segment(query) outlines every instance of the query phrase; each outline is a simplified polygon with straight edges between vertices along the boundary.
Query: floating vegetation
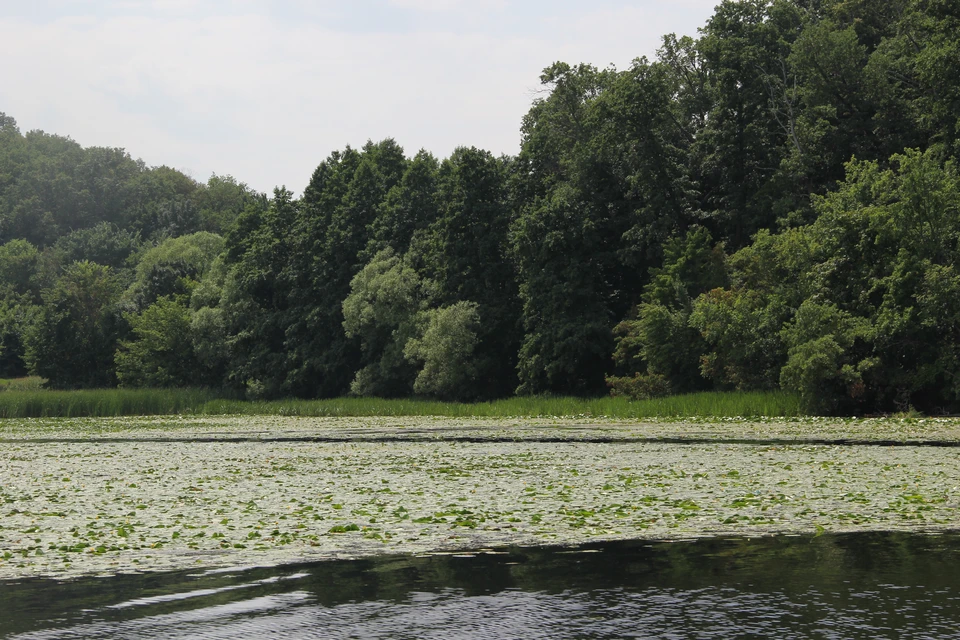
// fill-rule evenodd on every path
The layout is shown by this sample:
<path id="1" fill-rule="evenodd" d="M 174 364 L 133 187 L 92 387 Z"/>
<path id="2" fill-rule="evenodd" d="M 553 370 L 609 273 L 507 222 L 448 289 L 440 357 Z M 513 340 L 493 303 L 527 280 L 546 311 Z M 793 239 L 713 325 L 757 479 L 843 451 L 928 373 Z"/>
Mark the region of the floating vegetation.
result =
<path id="1" fill-rule="evenodd" d="M 884 442 L 929 438 L 957 443 L 958 421 L 903 422 L 899 420 L 656 422 L 407 418 L 324 418 L 220 417 L 8 420 L 0 423 L 0 578 L 111 573 L 193 567 L 267 564 L 392 553 L 451 551 L 513 545 L 567 544 L 616 539 L 674 539 L 721 535 L 759 535 L 876 530 L 930 531 L 960 528 L 960 459 L 952 448 L 929 446 L 872 446 L 822 443 L 830 439 Z"/>

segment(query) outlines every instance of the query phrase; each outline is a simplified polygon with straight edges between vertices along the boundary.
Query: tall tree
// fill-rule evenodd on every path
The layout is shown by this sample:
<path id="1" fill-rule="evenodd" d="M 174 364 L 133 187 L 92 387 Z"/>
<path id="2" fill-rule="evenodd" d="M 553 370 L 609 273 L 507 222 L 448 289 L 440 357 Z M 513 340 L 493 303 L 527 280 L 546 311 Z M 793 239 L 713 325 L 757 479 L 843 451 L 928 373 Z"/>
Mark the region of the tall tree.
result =
<path id="1" fill-rule="evenodd" d="M 439 212 L 438 218 L 412 249 L 414 266 L 436 283 L 436 301 L 442 307 L 462 302 L 475 304 L 479 319 L 475 363 L 478 373 L 475 394 L 480 397 L 496 397 L 508 394 L 516 387 L 516 356 L 519 345 L 519 300 L 514 266 L 508 256 L 508 235 L 512 214 L 508 199 L 507 184 L 510 167 L 507 160 L 478 149 L 460 147 L 442 163 L 438 175 L 437 201 Z"/>
<path id="2" fill-rule="evenodd" d="M 295 222 L 299 206 L 288 190 L 277 188 L 267 210 L 251 205 L 240 215 L 234 228 L 227 236 L 224 260 L 228 272 L 223 287 L 221 307 L 230 353 L 229 378 L 234 386 L 247 389 L 254 396 L 274 396 L 280 393 L 283 385 L 286 362 L 285 334 L 291 305 L 289 280 L 285 272 L 291 250 L 291 230 Z"/>
<path id="3" fill-rule="evenodd" d="M 401 180 L 388 191 L 375 219 L 371 222 L 369 245 L 363 253 L 364 256 L 372 256 L 381 250 L 389 248 L 399 255 L 406 253 L 415 232 L 425 229 L 436 220 L 438 215 L 437 186 L 439 164 L 436 158 L 428 152 L 421 150 L 410 162 Z"/>
<path id="4" fill-rule="evenodd" d="M 778 212 L 776 203 L 784 194 L 774 179 L 787 150 L 789 131 L 778 120 L 781 115 L 771 107 L 771 83 L 783 82 L 784 66 L 790 52 L 790 44 L 802 30 L 803 14 L 797 5 L 786 0 L 724 0 L 704 27 L 698 46 L 708 71 L 712 108 L 693 148 L 693 160 L 702 195 L 702 207 L 710 217 L 709 225 L 715 236 L 733 249 L 745 246 L 756 231 L 774 225 Z"/>
<path id="5" fill-rule="evenodd" d="M 361 355 L 359 339 L 349 338 L 344 334 L 342 304 L 350 292 L 350 282 L 364 265 L 363 252 L 370 240 L 370 230 L 388 193 L 401 181 L 407 164 L 402 148 L 390 139 L 378 143 L 368 142 L 360 152 L 348 149 L 342 154 L 335 154 L 318 169 L 304 194 L 303 203 L 293 232 L 294 244 L 290 255 L 291 311 L 286 331 L 287 351 L 285 392 L 308 396 L 335 396 L 347 391 L 356 371 L 360 368 Z"/>
<path id="6" fill-rule="evenodd" d="M 592 66 L 557 63 L 544 70 L 541 80 L 547 94 L 536 102 L 523 120 L 521 153 L 517 161 L 513 187 L 517 217 L 511 229 L 511 248 L 518 270 L 524 336 L 518 356 L 519 393 L 589 393 L 602 391 L 604 370 L 614 343 L 610 331 L 613 317 L 607 304 L 606 276 L 626 225 L 610 233 L 606 206 L 596 207 L 608 192 L 590 170 L 597 167 L 590 155 L 582 152 L 588 146 L 592 132 L 588 121 L 590 105 L 613 81 L 614 71 L 599 71 Z M 601 192 L 595 199 L 590 194 L 594 186 Z"/>
<path id="7" fill-rule="evenodd" d="M 50 386 L 71 388 L 112 386 L 115 382 L 113 355 L 120 330 L 120 319 L 116 304 L 120 293 L 119 287 L 110 268 L 90 262 L 76 262 L 66 268 L 54 285 L 43 293 L 44 304 L 25 336 L 25 359 L 32 373 L 47 379 Z"/>

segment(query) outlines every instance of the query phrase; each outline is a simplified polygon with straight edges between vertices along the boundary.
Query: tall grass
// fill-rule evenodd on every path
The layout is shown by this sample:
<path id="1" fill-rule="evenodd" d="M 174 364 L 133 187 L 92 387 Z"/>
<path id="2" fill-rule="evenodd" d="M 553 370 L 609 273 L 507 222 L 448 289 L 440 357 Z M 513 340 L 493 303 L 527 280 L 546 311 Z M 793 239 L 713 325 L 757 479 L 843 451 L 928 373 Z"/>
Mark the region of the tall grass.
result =
<path id="1" fill-rule="evenodd" d="M 102 390 L 78 390 L 66 391 L 48 390 L 26 391 L 0 391 L 0 418 L 53 417 L 88 417 L 170 415 L 195 412 L 218 396 L 212 391 L 191 389 L 106 389 Z"/>
<path id="2" fill-rule="evenodd" d="M 236 402 L 217 400 L 207 403 L 200 412 L 258 415 L 323 416 L 436 416 L 459 417 L 587 417 L 636 418 L 671 417 L 788 417 L 805 415 L 799 397 L 793 394 L 778 392 L 711 392 L 682 395 L 639 401 L 608 397 L 591 399 L 568 397 L 520 397 L 480 403 L 448 403 L 409 399 L 346 398 L 323 400 L 286 400 L 266 402 Z"/>
<path id="3" fill-rule="evenodd" d="M 632 401 L 622 398 L 520 397 L 480 403 L 449 403 L 410 399 L 346 398 L 319 400 L 240 401 L 222 397 L 213 391 L 166 389 L 111 389 L 105 390 L 57 391 L 0 391 L 0 418 L 49 417 L 77 417 L 196 414 L 217 415 L 225 414 L 307 416 L 435 416 L 458 417 L 605 417 L 632 419 L 663 417 L 787 417 L 804 415 L 799 398 L 792 394 L 777 392 L 698 393 L 641 401 Z"/>

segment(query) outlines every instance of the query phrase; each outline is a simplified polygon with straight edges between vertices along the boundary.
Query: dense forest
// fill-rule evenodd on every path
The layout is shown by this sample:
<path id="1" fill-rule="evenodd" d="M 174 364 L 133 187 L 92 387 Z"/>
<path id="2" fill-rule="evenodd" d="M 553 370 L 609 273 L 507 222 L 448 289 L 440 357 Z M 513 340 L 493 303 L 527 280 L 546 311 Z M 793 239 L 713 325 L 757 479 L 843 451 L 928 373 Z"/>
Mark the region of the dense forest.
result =
<path id="1" fill-rule="evenodd" d="M 813 411 L 858 413 L 909 408 L 939 413 L 960 409 L 960 182 L 956 161 L 960 146 L 960 5 L 952 0 L 726 0 L 719 5 L 697 38 L 666 36 L 654 60 L 640 58 L 625 70 L 556 63 L 542 73 L 544 92 L 521 122 L 521 150 L 516 157 L 498 157 L 477 148 L 458 148 L 445 160 L 422 151 L 411 157 L 391 139 L 334 152 L 320 163 L 300 198 L 281 188 L 268 197 L 227 176 L 213 176 L 204 185 L 168 167 L 148 167 L 120 149 L 82 148 L 70 139 L 33 130 L 23 135 L 12 117 L 0 115 L 0 376 L 39 375 L 54 387 L 199 386 L 232 389 L 249 397 L 367 395 L 472 400 L 519 394 L 625 394 L 636 398 L 709 389 L 785 389 L 799 392 Z"/>

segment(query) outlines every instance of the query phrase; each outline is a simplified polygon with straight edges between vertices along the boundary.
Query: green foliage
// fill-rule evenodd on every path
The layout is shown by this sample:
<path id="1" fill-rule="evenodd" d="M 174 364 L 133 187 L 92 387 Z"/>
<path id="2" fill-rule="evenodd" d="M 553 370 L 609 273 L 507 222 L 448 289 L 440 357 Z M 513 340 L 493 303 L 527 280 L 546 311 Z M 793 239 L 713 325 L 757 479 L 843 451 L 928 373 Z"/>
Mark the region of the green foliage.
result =
<path id="1" fill-rule="evenodd" d="M 438 173 L 437 192 L 438 218 L 423 234 L 411 250 L 411 260 L 422 276 L 435 282 L 435 301 L 440 305 L 455 306 L 462 302 L 474 303 L 483 323 L 478 326 L 476 354 L 472 366 L 476 367 L 475 387 L 460 393 L 499 398 L 512 392 L 516 385 L 516 358 L 519 345 L 518 319 L 520 312 L 515 270 L 506 255 L 511 213 L 508 201 L 507 182 L 510 165 L 508 160 L 478 149 L 460 147 L 441 163 Z"/>
<path id="2" fill-rule="evenodd" d="M 207 307 L 218 307 L 221 301 L 229 274 L 229 270 L 223 259 L 223 254 L 219 254 L 200 277 L 199 282 L 193 285 L 190 300 L 191 309 L 197 310 Z"/>
<path id="3" fill-rule="evenodd" d="M 518 360 L 519 393 L 600 393 L 612 343 L 607 276 L 619 263 L 616 253 L 621 235 L 630 227 L 614 203 L 601 202 L 616 192 L 605 184 L 605 175 L 595 175 L 607 167 L 598 167 L 585 148 L 592 134 L 588 113 L 595 99 L 607 88 L 615 74 L 585 65 L 573 66 L 557 62 L 543 71 L 540 82 L 550 89 L 548 97 L 537 100 L 523 121 L 521 154 L 517 161 L 514 186 L 518 210 L 511 229 L 511 250 L 517 265 L 523 336 Z"/>
<path id="4" fill-rule="evenodd" d="M 22 375 L 25 371 L 22 361 L 22 333 L 34 311 L 34 307 L 39 300 L 37 271 L 40 263 L 40 254 L 34 246 L 25 240 L 13 240 L 0 246 L 0 375 L 9 376 Z"/>
<path id="5" fill-rule="evenodd" d="M 163 296 L 178 296 L 188 301 L 192 293 L 224 248 L 224 240 L 220 236 L 207 232 L 199 232 L 194 234 L 167 239 L 157 246 L 143 253 L 136 265 L 133 282 L 126 294 L 127 298 L 136 309 L 144 309 Z"/>
<path id="6" fill-rule="evenodd" d="M 51 386 L 62 387 L 110 386 L 114 381 L 113 355 L 120 326 L 116 306 L 119 295 L 119 288 L 112 270 L 108 267 L 85 261 L 68 266 L 52 287 L 43 291 L 44 304 L 24 336 L 25 350 L 24 358 L 32 374 L 46 378 Z"/>
<path id="7" fill-rule="evenodd" d="M 863 373 L 864 400 L 884 406 L 946 407 L 957 400 L 947 382 L 957 375 L 957 363 L 941 356 L 957 348 L 948 298 L 934 303 L 934 298 L 952 292 L 952 273 L 960 247 L 960 178 L 953 160 L 941 163 L 934 151 L 911 151 L 892 157 L 893 168 L 884 170 L 873 162 L 851 162 L 847 179 L 835 192 L 815 202 L 820 217 L 809 228 L 819 247 L 812 270 L 814 289 L 811 294 L 847 313 L 858 328 L 854 333 L 863 339 L 849 356 L 849 364 L 857 374 Z M 833 336 L 836 332 L 829 327 L 820 333 Z"/>
<path id="8" fill-rule="evenodd" d="M 791 86 L 793 80 L 786 62 L 793 41 L 801 31 L 804 15 L 797 4 L 786 0 L 726 0 L 717 6 L 697 44 L 708 73 L 711 104 L 703 129 L 699 131 L 691 149 L 701 193 L 702 206 L 716 225 L 717 236 L 733 250 L 745 246 L 756 231 L 773 226 L 783 193 L 775 181 L 775 171 L 789 151 L 789 122 L 785 128 L 777 120 L 781 106 L 790 108 L 790 98 L 784 106 L 781 89 Z"/>
<path id="9" fill-rule="evenodd" d="M 52 250 L 58 263 L 66 265 L 72 262 L 86 260 L 118 269 L 128 266 L 129 261 L 143 246 L 139 233 L 120 228 L 109 222 L 101 222 L 92 227 L 84 229 L 79 229 L 58 238 Z"/>
<path id="10" fill-rule="evenodd" d="M 577 196 L 570 187 L 558 187 L 549 201 L 543 201 L 526 211 L 513 225 L 513 244 L 519 267 L 524 337 L 519 356 L 520 394 L 554 393 L 597 393 L 613 347 L 613 338 L 610 326 L 611 313 L 604 301 L 603 275 L 586 256 L 596 250 L 599 255 L 602 241 L 594 226 L 578 209 Z"/>
<path id="11" fill-rule="evenodd" d="M 162 297 L 138 314 L 124 314 L 132 333 L 132 339 L 121 341 L 115 357 L 117 379 L 122 387 L 139 387 L 190 386 L 201 382 L 198 362 L 193 352 L 191 337 L 191 317 L 188 309 L 170 297 Z"/>
<path id="12" fill-rule="evenodd" d="M 701 371 L 704 376 L 713 380 L 723 387 L 741 389 L 774 389 L 783 358 L 783 347 L 778 330 L 790 311 L 754 291 L 733 291 L 717 289 L 699 296 L 689 320 L 692 326 L 697 329 L 708 345 L 709 351 L 701 358 Z"/>
<path id="13" fill-rule="evenodd" d="M 0 375 L 42 374 L 55 386 L 111 385 L 116 362 L 123 384 L 227 384 L 256 398 L 421 394 L 444 398 L 499 398 L 511 393 L 600 395 L 606 389 L 635 398 L 708 389 L 787 389 L 811 411 L 960 410 L 960 184 L 955 160 L 960 150 L 960 11 L 947 0 L 842 1 L 722 0 L 697 38 L 667 36 L 653 61 L 641 57 L 624 70 L 554 62 L 541 75 L 544 91 L 523 119 L 521 152 L 514 159 L 463 146 L 442 160 L 422 151 L 410 159 L 392 139 L 334 152 L 317 167 L 301 199 L 279 188 L 270 200 L 230 176 L 213 175 L 204 185 L 169 167 L 148 167 L 120 149 L 84 148 L 68 138 L 35 131 L 22 134 L 14 119 L 0 113 Z"/>
<path id="14" fill-rule="evenodd" d="M 480 326 L 479 305 L 465 300 L 452 305 L 430 310 L 423 315 L 422 321 L 425 327 L 422 336 L 408 341 L 404 348 L 404 355 L 413 362 L 422 363 L 422 367 L 414 382 L 413 389 L 416 394 L 444 399 L 468 399 L 478 396 L 477 381 L 478 369 L 474 359 Z"/>
<path id="15" fill-rule="evenodd" d="M 833 305 L 822 305 L 807 299 L 800 307 L 793 318 L 781 331 L 782 339 L 788 350 L 788 360 L 781 370 L 780 379 L 782 388 L 798 392 L 812 411 L 829 411 L 837 409 L 836 402 L 845 395 L 855 399 L 864 393 L 863 375 L 876 363 L 872 361 L 850 362 L 847 354 L 857 339 L 866 335 L 868 327 L 856 321 Z"/>
<path id="16" fill-rule="evenodd" d="M 376 218 L 371 224 L 371 237 L 365 253 L 370 254 L 386 248 L 391 248 L 399 255 L 407 252 L 414 234 L 429 227 L 436 219 L 439 213 L 436 193 L 439 164 L 436 158 L 426 151 L 420 151 L 410 162 L 399 183 L 394 185 L 387 193 Z"/>
<path id="17" fill-rule="evenodd" d="M 178 171 L 165 166 L 140 171 L 126 186 L 129 196 L 129 206 L 136 225 L 145 237 L 158 241 L 171 237 L 188 234 L 198 230 L 201 223 L 195 200 L 199 186 L 194 180 Z"/>
<path id="18" fill-rule="evenodd" d="M 348 338 L 360 337 L 364 366 L 357 373 L 350 387 L 352 394 L 364 396 L 385 396 L 408 395 L 411 391 L 415 371 L 404 354 L 404 348 L 416 330 L 416 316 L 425 307 L 427 300 L 423 285 L 415 271 L 393 252 L 390 247 L 378 253 L 351 281 L 351 293 L 343 302 L 344 330 Z"/>
<path id="19" fill-rule="evenodd" d="M 40 260 L 40 254 L 35 246 L 24 240 L 12 240 L 0 246 L 0 295 L 14 295 L 35 294 L 36 276 Z"/>
<path id="20" fill-rule="evenodd" d="M 101 227 L 93 236 L 80 234 L 59 247 L 64 265 L 76 260 L 89 260 L 118 268 L 123 258 L 118 257 L 129 245 L 129 240 L 138 236 L 154 242 L 203 230 L 220 233 L 230 228 L 240 212 L 248 206 L 266 207 L 266 198 L 229 176 L 212 176 L 206 184 L 199 184 L 181 172 L 167 167 L 149 167 L 120 149 L 91 147 L 83 148 L 71 139 L 36 131 L 21 134 L 13 119 L 2 114 L 0 129 L 0 242 L 22 238 L 42 249 L 57 243 L 64 237 Z M 106 240 L 105 245 L 97 246 L 96 235 Z"/>
<path id="21" fill-rule="evenodd" d="M 753 243 L 729 257 L 727 263 L 731 285 L 727 288 L 717 288 L 701 294 L 693 303 L 689 324 L 700 333 L 707 346 L 700 360 L 701 373 L 723 388 L 750 389 L 772 389 L 778 385 L 780 370 L 786 359 L 786 350 L 779 331 L 810 289 L 804 278 L 810 267 L 812 243 L 804 229 L 792 229 L 776 235 L 763 231 L 757 234 Z"/>
<path id="22" fill-rule="evenodd" d="M 419 297 L 420 281 L 415 271 L 405 263 L 388 248 L 379 252 L 351 281 L 351 294 L 343 301 L 344 329 L 349 337 L 360 336 L 365 349 L 380 350 L 389 342 L 396 328 L 420 309 Z"/>
<path id="23" fill-rule="evenodd" d="M 70 139 L 34 131 L 22 135 L 13 127 L 5 127 L 0 142 L 0 235 L 4 241 L 16 238 L 24 239 L 41 248 L 54 244 L 59 237 L 104 223 L 148 237 L 161 237 L 197 231 L 196 208 L 191 200 L 198 187 L 193 180 L 179 172 L 165 167 L 150 169 L 121 149 L 91 147 L 85 149 Z"/>
<path id="24" fill-rule="evenodd" d="M 266 211 L 251 207 L 244 211 L 226 240 L 225 267 L 229 270 L 223 281 L 221 308 L 224 314 L 230 352 L 229 377 L 235 387 L 244 387 L 251 383 L 265 394 L 279 394 L 285 375 L 285 317 L 288 312 L 290 284 L 284 273 L 285 260 L 289 254 L 290 233 L 298 208 L 289 191 L 278 190 Z"/>
<path id="25" fill-rule="evenodd" d="M 189 332 L 191 345 L 197 361 L 204 376 L 199 381 L 208 386 L 219 386 L 223 383 L 230 356 L 226 320 L 222 309 L 211 307 L 203 307 L 194 311 L 191 316 Z"/>
<path id="26" fill-rule="evenodd" d="M 12 240 L 0 246 L 0 376 L 9 377 L 18 377 L 26 374 L 27 369 L 23 360 L 24 352 L 23 339 L 25 330 L 31 325 L 37 312 L 40 301 L 41 279 L 40 272 L 42 256 L 34 246 L 25 240 Z"/>
<path id="27" fill-rule="evenodd" d="M 602 390 L 613 344 L 612 319 L 622 318 L 637 304 L 648 269 L 660 266 L 665 241 L 681 233 L 702 216 L 686 153 L 704 121 L 704 71 L 691 39 L 666 38 L 662 62 L 651 63 L 641 59 L 623 73 L 558 63 L 547 69 L 541 79 L 553 88 L 548 98 L 536 102 L 523 124 L 524 141 L 517 168 L 518 214 L 512 228 L 512 249 L 518 263 L 525 335 L 519 357 L 520 392 L 596 393 Z"/>
<path id="28" fill-rule="evenodd" d="M 43 379 L 35 376 L 7 379 L 0 379 L 0 391 L 11 391 L 15 392 L 22 391 L 39 391 L 43 389 Z"/>
<path id="29" fill-rule="evenodd" d="M 247 184 L 237 181 L 233 176 L 213 174 L 206 183 L 199 186 L 193 196 L 201 230 L 223 235 L 232 228 L 240 214 L 249 207 L 265 209 L 267 205 L 266 195 L 255 192 Z"/>
<path id="30" fill-rule="evenodd" d="M 634 400 L 645 400 L 668 396 L 673 392 L 669 381 L 664 375 L 652 373 L 642 374 L 638 372 L 632 377 L 607 377 L 607 383 L 611 390 L 611 397 L 624 396 Z"/>
<path id="31" fill-rule="evenodd" d="M 0 376 L 7 377 L 21 377 L 26 375 L 27 369 L 24 359 L 24 335 L 27 329 L 32 325 L 40 307 L 25 296 L 7 295 L 0 298 Z"/>
<path id="32" fill-rule="evenodd" d="M 956 403 L 957 308 L 949 301 L 958 290 L 954 270 L 960 245 L 960 179 L 953 161 L 941 163 L 935 151 L 909 151 L 891 158 L 891 168 L 883 169 L 877 162 L 850 162 L 846 180 L 826 196 L 814 198 L 815 223 L 778 234 L 759 233 L 753 244 L 730 257 L 732 287 L 708 292 L 696 300 L 690 321 L 710 347 L 702 359 L 704 373 L 720 383 L 743 389 L 781 387 L 797 391 L 812 411 L 862 411 L 864 407 L 898 409 L 914 406 L 940 411 Z"/>
<path id="33" fill-rule="evenodd" d="M 636 318 L 619 323 L 614 329 L 617 344 L 613 357 L 615 363 L 620 369 L 634 370 L 636 377 L 642 371 L 663 381 L 663 388 L 686 391 L 705 386 L 698 371 L 699 359 L 703 351 L 703 342 L 698 332 L 689 326 L 690 309 L 671 309 L 663 305 L 641 304 L 636 311 Z M 607 384 L 612 387 L 617 378 L 607 377 Z"/>
<path id="34" fill-rule="evenodd" d="M 290 287 L 290 309 L 277 323 L 284 328 L 282 379 L 278 387 L 284 393 L 306 396 L 330 396 L 345 393 L 361 364 L 362 356 L 359 339 L 346 337 L 343 326 L 343 302 L 350 293 L 350 283 L 365 263 L 361 255 L 369 243 L 371 230 L 386 196 L 402 179 L 407 163 L 402 150 L 392 138 L 378 143 L 368 142 L 360 152 L 350 149 L 335 153 L 317 169 L 296 212 L 292 228 L 291 252 L 284 259 L 288 272 L 281 275 L 279 284 L 282 290 Z M 281 233 L 290 235 L 290 229 L 282 229 Z"/>
<path id="35" fill-rule="evenodd" d="M 941 146 L 954 156 L 960 151 L 958 144 L 960 132 L 960 94 L 954 72 L 960 60 L 960 40 L 957 35 L 960 24 L 960 12 L 952 2 L 941 0 L 903 3 L 899 0 L 892 7 L 864 5 L 860 15 L 849 16 L 855 21 L 863 21 L 863 14 L 881 14 L 873 21 L 885 37 L 878 42 L 867 67 L 876 83 L 875 93 L 886 111 L 897 115 L 897 119 L 889 118 L 884 132 L 895 133 L 893 126 L 900 126 L 907 131 L 915 132 L 915 139 L 906 140 L 892 152 L 908 147 Z"/>
<path id="36" fill-rule="evenodd" d="M 607 383 L 613 392 L 638 397 L 652 397 L 670 392 L 687 392 L 705 388 L 706 384 L 700 370 L 700 360 L 708 347 L 700 334 L 690 323 L 694 297 L 726 283 L 726 265 L 721 246 L 713 246 L 712 238 L 706 228 L 692 228 L 683 238 L 673 238 L 664 245 L 664 267 L 651 270 L 650 280 L 644 289 L 643 300 L 632 316 L 615 327 L 616 347 L 612 358 L 620 370 L 634 373 L 633 377 L 607 377 Z"/>

